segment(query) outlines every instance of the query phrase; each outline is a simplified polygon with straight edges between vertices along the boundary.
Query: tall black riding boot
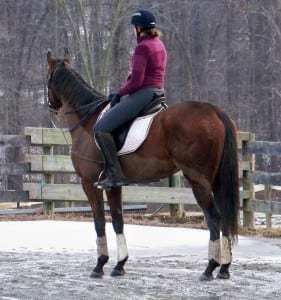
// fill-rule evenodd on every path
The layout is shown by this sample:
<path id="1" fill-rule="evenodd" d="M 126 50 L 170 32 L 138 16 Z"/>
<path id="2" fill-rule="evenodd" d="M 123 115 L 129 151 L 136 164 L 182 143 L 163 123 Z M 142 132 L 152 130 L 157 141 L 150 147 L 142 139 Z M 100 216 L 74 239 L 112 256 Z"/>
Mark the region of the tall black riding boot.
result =
<path id="1" fill-rule="evenodd" d="M 110 133 L 101 132 L 97 132 L 95 135 L 97 141 L 103 153 L 105 161 L 105 172 L 106 178 L 102 180 L 95 183 L 95 186 L 102 189 L 107 189 L 119 186 L 126 185 L 126 179 L 123 172 L 118 159 L 116 147 L 113 137 Z"/>

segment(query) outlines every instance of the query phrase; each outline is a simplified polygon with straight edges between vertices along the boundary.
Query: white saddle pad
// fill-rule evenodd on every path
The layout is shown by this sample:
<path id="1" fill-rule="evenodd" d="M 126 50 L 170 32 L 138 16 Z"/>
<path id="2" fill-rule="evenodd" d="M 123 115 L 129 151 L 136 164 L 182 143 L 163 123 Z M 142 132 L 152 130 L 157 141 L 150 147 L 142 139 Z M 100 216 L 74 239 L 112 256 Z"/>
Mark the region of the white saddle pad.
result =
<path id="1" fill-rule="evenodd" d="M 122 155 L 136 151 L 142 144 L 145 140 L 148 134 L 151 125 L 154 118 L 158 112 L 145 116 L 139 117 L 134 120 L 129 130 L 125 141 L 121 149 L 119 150 L 118 155 Z"/>
<path id="2" fill-rule="evenodd" d="M 151 125 L 154 118 L 158 113 L 159 111 L 155 112 L 155 113 L 148 115 L 136 118 L 131 125 L 124 143 L 122 147 L 118 152 L 119 156 L 134 152 L 135 151 L 140 147 L 145 140 L 148 134 Z M 99 119 L 103 116 L 106 111 L 110 108 L 110 103 L 109 105 L 105 107 L 98 118 Z M 97 146 L 99 147 L 97 143 L 96 141 Z"/>

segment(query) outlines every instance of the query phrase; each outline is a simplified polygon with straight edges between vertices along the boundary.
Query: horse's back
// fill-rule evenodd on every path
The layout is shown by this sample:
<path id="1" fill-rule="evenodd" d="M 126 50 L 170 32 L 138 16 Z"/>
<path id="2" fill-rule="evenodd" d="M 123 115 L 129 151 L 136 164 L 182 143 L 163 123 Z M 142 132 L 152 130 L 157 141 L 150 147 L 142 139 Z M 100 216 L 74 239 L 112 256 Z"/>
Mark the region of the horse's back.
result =
<path id="1" fill-rule="evenodd" d="M 160 122 L 162 126 L 157 126 L 160 124 L 156 124 L 156 127 L 165 130 L 171 134 L 171 135 L 175 135 L 178 131 L 185 135 L 191 137 L 195 135 L 197 137 L 203 135 L 207 138 L 211 135 L 213 140 L 215 134 L 219 135 L 224 134 L 224 126 L 218 114 L 223 113 L 218 107 L 212 104 L 207 102 L 188 101 L 174 104 L 170 106 L 159 114 L 159 120 L 156 119 L 156 123 Z"/>
<path id="2" fill-rule="evenodd" d="M 198 117 L 196 116 L 201 115 L 218 114 L 216 113 L 222 110 L 217 106 L 213 104 L 208 102 L 190 101 L 184 101 L 186 102 L 177 103 L 170 105 L 167 109 L 168 112 L 169 110 L 172 114 L 183 115 L 186 117 L 190 116 L 191 117 Z"/>
<path id="3" fill-rule="evenodd" d="M 225 131 L 225 127 L 218 114 L 220 110 L 211 103 L 190 101 L 171 105 L 165 110 L 161 112 L 155 120 L 149 135 L 150 136 L 147 148 L 151 148 L 155 147 L 160 149 L 161 154 L 169 155 L 177 167 L 182 170 L 184 174 L 188 174 L 192 173 L 199 177 L 201 172 L 211 183 L 214 179 L 215 173 L 219 166 L 224 147 Z M 191 180 L 191 174 L 189 177 Z"/>
<path id="4" fill-rule="evenodd" d="M 140 181 L 166 177 L 176 171 L 181 169 L 184 174 L 190 173 L 190 169 L 195 174 L 202 173 L 212 181 L 214 178 L 214 170 L 217 170 L 219 165 L 224 146 L 225 128 L 217 113 L 216 107 L 209 103 L 191 101 L 171 105 L 159 113 L 155 118 L 150 129 L 147 139 L 137 151 L 124 157 L 122 161 L 124 169 L 128 170 L 129 177 L 134 181 Z"/>

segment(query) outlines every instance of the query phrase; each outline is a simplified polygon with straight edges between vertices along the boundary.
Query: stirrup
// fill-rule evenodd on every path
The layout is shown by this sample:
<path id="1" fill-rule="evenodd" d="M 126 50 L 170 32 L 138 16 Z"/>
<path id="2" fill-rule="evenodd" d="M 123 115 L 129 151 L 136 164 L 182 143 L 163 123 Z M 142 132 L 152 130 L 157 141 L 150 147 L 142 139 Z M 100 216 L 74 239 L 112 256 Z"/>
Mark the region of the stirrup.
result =
<path id="1" fill-rule="evenodd" d="M 106 178 L 101 181 L 97 182 L 94 184 L 98 189 L 109 190 L 112 188 L 116 187 L 120 187 L 123 186 L 128 185 L 127 181 L 124 179 L 111 179 L 106 177 Z"/>
<path id="2" fill-rule="evenodd" d="M 105 173 L 103 170 L 99 176 L 98 181 L 94 183 L 94 186 L 98 188 L 98 189 L 109 190 L 114 187 L 120 187 L 126 185 L 128 185 L 128 183 L 125 178 L 123 179 L 118 179 L 105 177 L 105 178 L 101 180 L 101 178 L 104 174 Z"/>
<path id="3" fill-rule="evenodd" d="M 103 169 L 100 173 L 98 179 L 94 184 L 94 186 L 98 188 L 99 189 L 105 189 L 104 187 L 101 183 L 102 181 L 106 179 L 105 170 Z M 102 177 L 105 177 L 103 180 Z M 106 188 L 109 189 L 111 188 Z"/>

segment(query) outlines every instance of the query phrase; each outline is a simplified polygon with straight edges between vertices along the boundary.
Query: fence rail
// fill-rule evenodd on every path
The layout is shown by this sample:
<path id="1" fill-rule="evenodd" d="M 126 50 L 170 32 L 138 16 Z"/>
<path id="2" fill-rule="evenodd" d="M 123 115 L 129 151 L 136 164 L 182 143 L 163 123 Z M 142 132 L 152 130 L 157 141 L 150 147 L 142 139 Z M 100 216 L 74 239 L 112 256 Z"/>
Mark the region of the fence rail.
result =
<path id="1" fill-rule="evenodd" d="M 248 143 L 247 143 L 244 148 L 244 151 L 249 152 L 255 154 L 259 154 L 276 155 L 280 155 L 281 153 L 281 142 L 277 142 L 259 141 L 253 141 Z"/>
<path id="2" fill-rule="evenodd" d="M 1 146 L 10 147 L 22 147 L 30 145 L 30 143 L 29 138 L 25 135 L 0 135 L 0 148 Z"/>
<path id="3" fill-rule="evenodd" d="M 244 223 L 244 227 L 254 227 L 254 212 L 266 213 L 266 224 L 267 228 L 272 228 L 272 215 L 277 214 L 277 215 L 281 214 L 281 205 L 279 201 L 272 201 L 272 190 L 280 190 L 281 182 L 281 173 L 274 173 L 259 171 L 255 170 L 255 154 L 261 154 L 269 156 L 274 155 L 281 156 L 281 142 L 255 141 L 255 134 L 249 133 L 249 136 L 245 136 L 241 142 L 242 144 L 242 157 L 250 162 L 250 170 L 244 171 L 243 182 L 243 187 L 249 191 L 249 197 L 242 199 L 243 203 Z M 263 185 L 264 199 L 260 200 L 256 199 L 255 188 L 255 184 Z"/>
<path id="4" fill-rule="evenodd" d="M 151 187 L 141 186 L 124 186 L 122 189 L 122 198 L 124 202 L 133 203 L 137 203 L 141 202 L 150 203 L 177 204 L 189 204 L 193 205 L 197 203 L 190 188 Z M 52 201 L 87 201 L 87 198 L 82 189 L 81 185 L 77 184 L 50 184 L 30 183 L 24 183 L 24 189 L 29 191 L 29 199 L 34 202 L 43 200 Z"/>
<path id="5" fill-rule="evenodd" d="M 253 183 L 258 184 L 274 185 L 276 186 L 280 185 L 281 181 L 281 173 L 271 173 L 259 171 L 253 171 L 252 175 L 251 176 Z"/>
<path id="6" fill-rule="evenodd" d="M 36 154 L 26 153 L 23 161 L 17 163 L 13 162 L 0 165 L 0 175 L 4 176 L 28 174 L 34 174 L 38 173 L 43 175 L 43 180 L 39 183 L 24 183 L 22 191 L 0 191 L 0 202 L 7 202 L 11 201 L 20 202 L 43 202 L 49 204 L 49 208 L 54 208 L 54 203 L 58 201 L 88 201 L 82 189 L 80 184 L 59 184 L 54 182 L 54 174 L 59 173 L 71 174 L 75 172 L 69 155 L 53 155 L 53 148 L 60 145 L 67 145 L 71 146 L 71 138 L 68 132 L 52 128 L 32 128 L 30 127 L 25 129 L 25 135 L 19 136 L 0 136 L 0 147 L 25 147 L 29 148 L 34 145 L 42 147 L 42 154 Z M 241 153 L 239 163 L 239 173 L 242 183 L 240 194 L 241 203 L 241 207 L 244 217 L 244 226 L 253 227 L 254 212 L 262 212 L 266 214 L 268 218 L 268 227 L 270 224 L 269 217 L 273 214 L 281 214 L 281 204 L 277 201 L 271 201 L 271 193 L 275 186 L 281 186 L 281 173 L 271 173 L 259 171 L 255 171 L 255 163 L 254 154 L 281 155 L 281 143 L 275 142 L 255 141 L 254 134 L 247 132 L 239 132 L 238 137 L 238 148 Z M 180 188 L 180 183 L 178 179 L 173 179 L 174 187 L 165 187 L 129 186 L 123 188 L 123 198 L 125 203 L 164 203 L 172 205 L 176 208 L 178 214 L 185 204 L 192 205 L 196 205 L 197 203 L 190 188 Z M 261 200 L 255 200 L 255 184 L 260 184 L 264 185 L 264 191 L 265 199 Z"/>

